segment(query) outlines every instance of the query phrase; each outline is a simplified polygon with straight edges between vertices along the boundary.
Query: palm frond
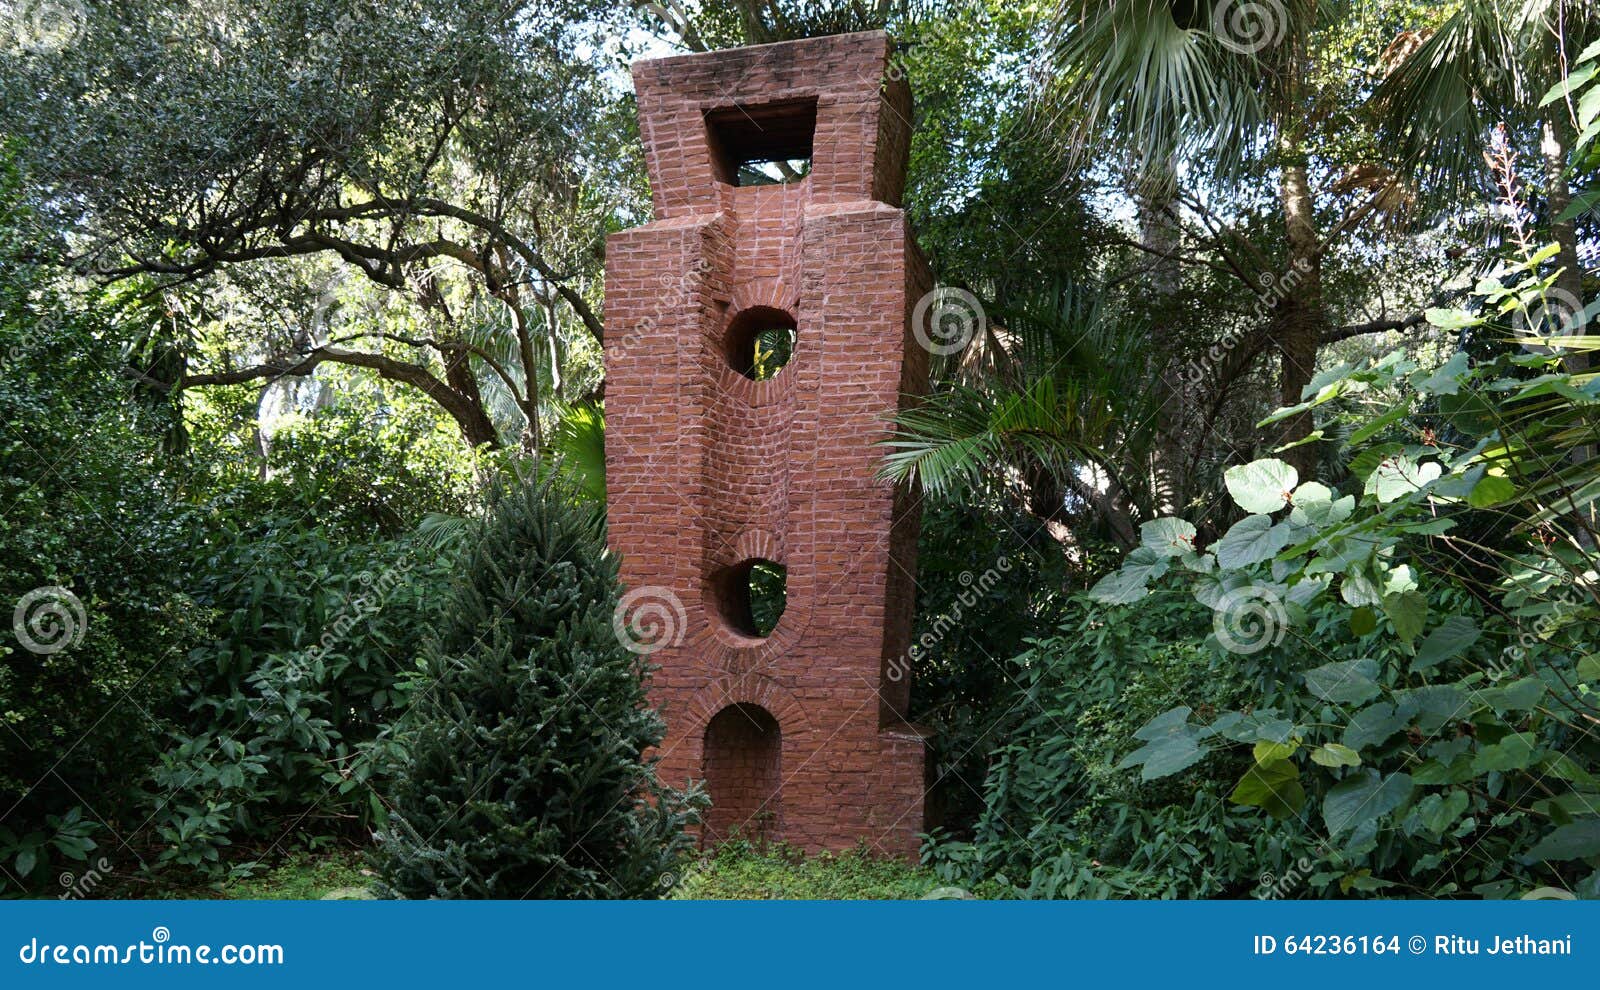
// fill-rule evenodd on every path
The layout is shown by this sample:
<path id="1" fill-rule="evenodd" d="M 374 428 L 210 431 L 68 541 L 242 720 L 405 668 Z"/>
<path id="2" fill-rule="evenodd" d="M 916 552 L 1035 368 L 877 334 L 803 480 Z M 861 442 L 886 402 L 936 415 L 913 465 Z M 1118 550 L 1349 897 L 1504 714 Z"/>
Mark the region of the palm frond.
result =
<path id="1" fill-rule="evenodd" d="M 1229 48 L 1211 29 L 1208 18 L 1195 25 L 1179 25 L 1171 4 L 1154 0 L 1071 0 L 1060 3 L 1050 45 L 1051 61 L 1040 105 L 1049 118 L 1077 117 L 1073 127 L 1055 129 L 1074 135 L 1072 149 L 1080 157 L 1093 149 L 1092 142 L 1103 138 L 1133 153 L 1139 176 L 1164 174 L 1175 159 L 1208 160 L 1217 176 L 1238 175 L 1255 148 L 1271 110 L 1262 100 L 1268 67 L 1266 55 L 1247 54 Z"/>

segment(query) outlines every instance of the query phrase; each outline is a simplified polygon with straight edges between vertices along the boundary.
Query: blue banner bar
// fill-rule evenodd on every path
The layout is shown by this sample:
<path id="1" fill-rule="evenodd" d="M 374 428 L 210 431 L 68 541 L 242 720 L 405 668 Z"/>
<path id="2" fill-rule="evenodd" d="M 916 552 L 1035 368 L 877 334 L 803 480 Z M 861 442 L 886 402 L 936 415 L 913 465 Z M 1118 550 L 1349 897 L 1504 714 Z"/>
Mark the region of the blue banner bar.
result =
<path id="1" fill-rule="evenodd" d="M 331 986 L 336 979 L 363 986 L 469 985 L 461 981 L 502 978 L 516 986 L 758 988 L 857 986 L 1009 986 L 1026 979 L 1054 986 L 1092 985 L 1099 980 L 1175 981 L 1173 986 L 1237 985 L 1241 979 L 1284 978 L 1297 987 L 1351 987 L 1350 979 L 1448 980 L 1450 986 L 1519 986 L 1531 980 L 1565 979 L 1582 986 L 1595 982 L 1600 909 L 1594 902 L 1338 902 L 994 903 L 963 901 L 878 903 L 752 902 L 585 903 L 189 902 L 11 902 L 0 904 L 0 987 L 113 986 Z"/>

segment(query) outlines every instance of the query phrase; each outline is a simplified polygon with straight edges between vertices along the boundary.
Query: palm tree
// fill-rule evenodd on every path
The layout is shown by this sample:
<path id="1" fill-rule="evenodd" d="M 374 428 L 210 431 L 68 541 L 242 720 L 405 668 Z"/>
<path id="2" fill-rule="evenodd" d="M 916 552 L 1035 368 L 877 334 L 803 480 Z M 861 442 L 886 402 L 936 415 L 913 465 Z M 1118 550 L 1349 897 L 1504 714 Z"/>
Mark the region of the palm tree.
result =
<path id="1" fill-rule="evenodd" d="M 1298 273 L 1275 301 L 1269 325 L 1257 332 L 1281 353 L 1280 391 L 1283 405 L 1297 405 L 1313 374 L 1319 346 L 1334 331 L 1323 295 L 1322 260 L 1331 245 L 1381 206 L 1383 189 L 1350 207 L 1328 230 L 1317 227 L 1318 192 L 1311 181 L 1309 161 L 1341 95 L 1313 83 L 1312 71 L 1329 36 L 1357 13 L 1351 5 L 1310 0 L 1221 1 L 1177 4 L 1156 0 L 1058 0 L 1048 69 L 1040 105 L 1078 155 L 1109 148 L 1127 153 L 1147 213 L 1171 212 L 1175 173 L 1184 168 L 1199 181 L 1225 191 L 1276 177 L 1276 196 L 1287 257 L 1276 265 L 1247 245 L 1211 244 L 1253 293 L 1269 278 Z M 1286 421 L 1284 442 L 1300 441 L 1312 433 L 1310 413 Z M 1308 475 L 1317 455 L 1308 444 L 1287 452 Z M 1146 250 L 1170 256 L 1170 250 L 1146 244 Z"/>
<path id="2" fill-rule="evenodd" d="M 1152 515 L 1156 496 L 1151 463 L 1154 434 L 1155 393 L 1146 388 L 1143 327 L 1127 327 L 1073 285 L 1062 285 L 1039 291 L 997 314 L 980 344 L 960 355 L 964 366 L 922 403 L 897 415 L 881 475 L 889 480 L 915 482 L 932 495 L 968 495 L 996 478 L 1060 541 L 1070 545 L 1075 524 L 1086 518 L 1104 523 L 1114 538 L 1128 547 L 1137 542 L 1137 522 Z"/>
<path id="3" fill-rule="evenodd" d="M 1556 286 L 1572 303 L 1583 299 L 1577 230 L 1567 178 L 1567 159 L 1576 138 L 1571 100 L 1559 100 L 1540 106 L 1541 98 L 1567 76 L 1570 60 L 1600 36 L 1600 4 L 1589 0 L 1456 0 L 1443 6 L 1437 26 L 1429 32 L 1406 32 L 1394 46 L 1395 65 L 1373 97 L 1399 163 L 1447 203 L 1483 170 L 1482 154 L 1492 128 L 1501 123 L 1538 139 L 1551 235 L 1558 245 Z M 1575 371 L 1587 366 L 1587 355 L 1576 349 L 1569 354 L 1568 367 Z"/>

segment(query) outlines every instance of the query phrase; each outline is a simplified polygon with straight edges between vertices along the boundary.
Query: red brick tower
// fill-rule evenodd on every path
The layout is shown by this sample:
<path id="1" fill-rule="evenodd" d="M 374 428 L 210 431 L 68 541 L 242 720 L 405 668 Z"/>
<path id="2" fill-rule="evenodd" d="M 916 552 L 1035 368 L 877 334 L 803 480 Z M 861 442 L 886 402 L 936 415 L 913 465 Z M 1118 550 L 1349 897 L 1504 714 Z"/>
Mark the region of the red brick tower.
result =
<path id="1" fill-rule="evenodd" d="M 931 285 L 900 208 L 909 139 L 910 89 L 890 74 L 887 36 L 875 31 L 641 62 L 633 71 L 657 219 L 609 240 L 605 308 L 609 534 L 630 591 L 618 616 L 654 645 L 654 696 L 670 727 L 660 753 L 664 781 L 705 780 L 714 804 L 705 829 L 719 838 L 736 828 L 812 850 L 845 848 L 862 840 L 892 855 L 914 856 L 923 822 L 925 750 L 922 734 L 904 720 L 910 686 L 904 674 L 914 601 L 916 499 L 876 479 L 888 417 L 926 387 L 928 357 L 909 333 L 912 309 Z M 753 626 L 748 584 L 752 564 L 762 560 L 787 568 L 786 608 L 766 638 Z M 793 328 L 793 357 L 774 377 L 753 380 L 751 351 L 757 330 Z M 803 178 L 779 184 L 739 184 L 750 163 L 810 160 Z"/>

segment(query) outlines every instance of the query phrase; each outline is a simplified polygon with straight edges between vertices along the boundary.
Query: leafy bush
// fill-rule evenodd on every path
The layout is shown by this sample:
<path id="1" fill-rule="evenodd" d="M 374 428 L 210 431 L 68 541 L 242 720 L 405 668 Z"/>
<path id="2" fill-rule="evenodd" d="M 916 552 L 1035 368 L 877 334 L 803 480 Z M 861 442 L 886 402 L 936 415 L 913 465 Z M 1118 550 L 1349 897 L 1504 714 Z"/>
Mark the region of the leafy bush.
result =
<path id="1" fill-rule="evenodd" d="M 1094 590 L 1102 602 L 1144 604 L 1150 586 L 1189 585 L 1198 601 L 1215 610 L 1215 640 L 1235 653 L 1253 653 L 1288 633 L 1295 647 L 1277 670 L 1280 690 L 1264 690 L 1243 710 L 1200 717 L 1187 706 L 1160 713 L 1135 734 L 1142 744 L 1123 761 L 1151 781 L 1183 772 L 1219 749 L 1248 745 L 1251 757 L 1229 800 L 1315 832 L 1329 847 L 1312 882 L 1338 882 L 1340 891 L 1406 890 L 1508 897 L 1544 885 L 1600 896 L 1600 782 L 1592 773 L 1600 747 L 1593 728 L 1600 660 L 1592 651 L 1600 626 L 1591 519 L 1597 474 L 1592 448 L 1600 382 L 1560 372 L 1555 355 L 1507 356 L 1475 367 L 1460 353 L 1441 369 L 1426 372 L 1396 354 L 1366 367 L 1336 367 L 1313 382 L 1303 408 L 1340 407 L 1358 422 L 1347 493 L 1299 478 L 1291 466 L 1269 458 L 1229 470 L 1228 492 L 1246 515 L 1209 549 L 1195 547 L 1193 525 L 1165 518 L 1144 525 L 1144 545 Z M 1515 292 L 1486 284 L 1479 288 L 1506 312 L 1517 304 Z M 1465 314 L 1434 313 L 1435 322 L 1460 328 L 1481 321 Z M 1497 546 L 1474 537 L 1499 527 Z"/>
<path id="2" fill-rule="evenodd" d="M 1163 517 L 1143 524 L 1141 546 L 1093 589 L 1079 616 L 1015 660 L 1027 702 L 985 782 L 986 809 L 971 842 L 938 841 L 930 851 L 944 874 L 967 881 L 992 875 L 1033 896 L 1333 896 L 1372 892 L 1505 897 L 1549 887 L 1600 897 L 1600 742 L 1593 728 L 1600 711 L 1600 574 L 1593 549 L 1600 380 L 1563 371 L 1560 355 L 1505 352 L 1475 364 L 1465 351 L 1432 370 L 1399 356 L 1331 369 L 1312 381 L 1303 404 L 1271 418 L 1318 410 L 1324 435 L 1345 437 L 1337 486 L 1300 478 L 1293 467 L 1272 457 L 1229 469 L 1225 482 L 1239 521 L 1207 546 L 1189 521 Z M 1437 326 L 1495 334 L 1548 285 L 1535 258 L 1480 283 L 1478 312 L 1432 312 Z"/>
<path id="3" fill-rule="evenodd" d="M 1038 639 L 1008 664 L 1005 674 L 1018 688 L 1007 704 L 1013 715 L 994 731 L 998 738 L 983 785 L 983 806 L 969 837 L 958 841 L 942 831 L 929 846 L 928 857 L 946 881 L 973 888 L 986 882 L 1011 895 L 1033 897 L 1178 897 L 1241 896 L 1255 887 L 1262 874 L 1279 873 L 1306 853 L 1314 840 L 1287 828 L 1262 830 L 1252 816 L 1227 806 L 1226 795 L 1243 764 L 1222 752 L 1184 774 L 1145 784 L 1116 768 L 1129 737 L 1178 698 L 1203 712 L 1241 703 L 1253 695 L 1253 666 L 1233 663 L 1194 631 L 1208 615 L 1195 601 L 1174 597 L 1151 598 L 1138 610 L 1112 616 L 1082 596 L 1076 596 L 1055 633 Z"/>
<path id="4" fill-rule="evenodd" d="M 680 794 L 660 785 L 646 750 L 661 743 L 665 725 L 646 702 L 644 661 L 621 643 L 611 624 L 619 593 L 616 560 L 605 551 L 601 530 L 574 494 L 548 474 L 503 497 L 464 563 L 448 609 L 426 652 L 427 682 L 420 688 L 400 740 L 404 752 L 375 860 L 387 889 L 403 897 L 647 897 L 664 895 L 690 842 L 683 831 L 700 796 Z"/>
<path id="5" fill-rule="evenodd" d="M 179 695 L 189 708 L 147 782 L 152 822 L 164 845 L 158 861 L 220 873 L 226 847 L 250 838 L 278 839 L 287 823 L 315 821 L 318 841 L 362 837 L 381 822 L 384 811 L 373 788 L 389 760 L 381 732 L 402 716 L 415 668 L 414 630 L 438 619 L 454 559 L 411 540 L 342 543 L 323 528 L 305 529 L 292 517 L 273 515 L 240 529 L 226 523 L 236 515 L 225 512 L 193 580 L 194 596 L 216 616 L 210 637 L 189 651 Z"/>

